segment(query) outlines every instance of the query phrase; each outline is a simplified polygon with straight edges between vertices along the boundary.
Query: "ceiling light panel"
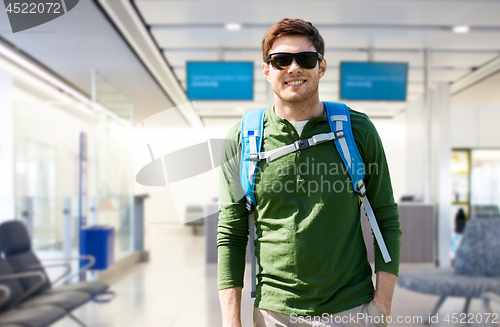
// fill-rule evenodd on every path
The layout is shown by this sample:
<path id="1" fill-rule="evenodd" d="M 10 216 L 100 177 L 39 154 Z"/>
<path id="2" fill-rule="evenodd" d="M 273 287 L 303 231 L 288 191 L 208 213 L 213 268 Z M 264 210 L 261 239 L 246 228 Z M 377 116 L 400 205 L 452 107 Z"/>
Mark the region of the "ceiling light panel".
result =
<path id="1" fill-rule="evenodd" d="M 454 26 L 452 30 L 453 30 L 454 33 L 468 33 L 470 29 L 469 26 L 463 25 L 459 25 L 461 26 Z"/>
<path id="2" fill-rule="evenodd" d="M 235 23 L 227 23 L 226 25 L 225 23 L 225 28 L 230 31 L 236 31 L 241 30 L 242 26 L 241 24 Z"/>

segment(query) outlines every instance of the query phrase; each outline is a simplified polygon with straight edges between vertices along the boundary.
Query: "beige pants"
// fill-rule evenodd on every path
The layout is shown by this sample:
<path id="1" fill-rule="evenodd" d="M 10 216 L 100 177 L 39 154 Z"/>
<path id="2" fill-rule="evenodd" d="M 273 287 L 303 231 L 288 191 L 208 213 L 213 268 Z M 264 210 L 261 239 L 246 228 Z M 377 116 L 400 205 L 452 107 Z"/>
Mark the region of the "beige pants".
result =
<path id="1" fill-rule="evenodd" d="M 339 327 L 387 327 L 387 324 L 380 309 L 376 305 L 372 300 L 364 304 L 342 312 L 334 314 L 325 314 L 315 317 L 306 317 L 294 315 L 287 315 L 254 307 L 254 327 L 328 327 L 332 326 Z"/>

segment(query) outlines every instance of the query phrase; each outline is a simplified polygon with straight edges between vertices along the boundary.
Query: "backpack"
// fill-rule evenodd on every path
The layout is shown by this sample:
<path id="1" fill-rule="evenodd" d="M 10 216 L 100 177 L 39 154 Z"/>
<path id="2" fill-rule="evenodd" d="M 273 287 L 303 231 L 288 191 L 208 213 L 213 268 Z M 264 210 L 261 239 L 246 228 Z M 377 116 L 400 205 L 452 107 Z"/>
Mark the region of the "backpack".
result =
<path id="1" fill-rule="evenodd" d="M 390 262 L 391 259 L 369 202 L 366 196 L 366 190 L 364 182 L 364 165 L 353 136 L 348 108 L 344 103 L 324 102 L 331 131 L 327 133 L 318 134 L 308 139 L 299 140 L 289 145 L 261 153 L 264 121 L 266 109 L 259 109 L 246 112 L 243 116 L 241 133 L 242 141 L 242 152 L 240 166 L 240 182 L 246 198 L 246 205 L 249 215 L 249 237 L 252 272 L 252 285 L 251 298 L 256 297 L 256 275 L 254 217 L 253 210 L 256 204 L 254 191 L 255 187 L 255 173 L 259 161 L 264 160 L 269 162 L 290 153 L 333 140 L 352 181 L 353 189 L 358 195 L 360 200 L 364 207 L 385 262 Z"/>

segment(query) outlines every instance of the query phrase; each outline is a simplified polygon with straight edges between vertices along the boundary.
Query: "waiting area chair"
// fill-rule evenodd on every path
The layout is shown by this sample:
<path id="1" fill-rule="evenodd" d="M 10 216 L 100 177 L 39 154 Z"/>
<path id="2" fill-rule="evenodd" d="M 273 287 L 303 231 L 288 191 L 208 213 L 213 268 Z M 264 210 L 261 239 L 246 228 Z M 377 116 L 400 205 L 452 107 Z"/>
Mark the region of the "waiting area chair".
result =
<path id="1" fill-rule="evenodd" d="M 24 224 L 18 220 L 12 220 L 0 224 L 0 242 L 6 258 L 12 266 L 19 271 L 32 270 L 40 271 L 45 274 L 45 270 L 40 261 L 32 249 L 31 242 L 28 232 Z M 60 258 L 59 261 L 72 260 L 83 260 L 89 262 L 81 270 L 67 277 L 68 273 L 62 276 L 52 283 L 49 282 L 48 277 L 46 283 L 42 288 L 43 293 L 53 293 L 71 291 L 76 291 L 88 293 L 92 297 L 105 293 L 109 287 L 108 284 L 97 281 L 74 283 L 69 283 L 73 278 L 87 271 L 93 265 L 94 261 L 93 257 L 89 256 L 79 256 L 81 257 Z M 51 286 L 61 279 L 66 281 L 63 285 L 56 287 Z M 34 281 L 28 279 L 23 282 L 24 287 L 29 287 Z"/>
<path id="2" fill-rule="evenodd" d="M 0 298 L 0 327 L 10 324 L 28 327 L 41 327 L 48 326 L 62 317 L 68 316 L 81 326 L 86 325 L 73 315 L 71 311 L 93 299 L 97 300 L 100 295 L 112 293 L 108 291 L 109 285 L 98 281 L 70 283 L 72 278 L 86 271 L 94 262 L 94 258 L 90 256 L 71 258 L 62 258 L 61 260 L 75 259 L 84 260 L 88 262 L 81 270 L 71 275 L 71 266 L 67 263 L 43 265 L 32 249 L 31 242 L 27 229 L 21 221 L 13 220 L 0 224 L 0 249 L 5 258 L 0 260 L 0 292 L 6 287 L 8 295 L 6 299 Z M 45 268 L 57 266 L 67 266 L 67 272 L 52 282 L 48 278 Z M 53 287 L 58 281 L 64 281 L 64 285 Z"/>
<path id="3" fill-rule="evenodd" d="M 435 315 L 447 297 L 462 297 L 466 299 L 463 312 L 468 313 L 471 299 L 482 299 L 485 310 L 491 312 L 489 303 L 482 295 L 488 292 L 500 295 L 500 219 L 491 218 L 489 219 L 471 219 L 467 225 L 456 253 L 454 267 L 448 268 L 431 268 L 414 270 L 400 273 L 397 281 L 398 285 L 404 288 L 418 292 L 441 296 L 432 311 L 431 316 Z"/>
<path id="4" fill-rule="evenodd" d="M 490 302 L 494 302 L 497 306 L 500 305 L 500 295 L 490 292 L 486 292 L 488 293 L 483 294 L 483 299 L 482 297 L 485 312 L 489 312 L 493 314 L 489 305 Z M 491 324 L 495 327 L 500 327 L 500 322 L 499 315 L 500 317 L 500 312 L 496 311 L 495 321 Z"/>
<path id="5" fill-rule="evenodd" d="M 54 322 L 66 316 L 66 310 L 58 306 L 47 303 L 31 303 L 33 306 L 21 308 L 18 304 L 24 303 L 24 300 L 30 301 L 30 299 L 34 299 L 33 294 L 37 292 L 46 281 L 45 275 L 40 272 L 15 273 L 13 269 L 6 260 L 0 258 L 0 287 L 8 289 L 7 298 L 3 300 L 0 306 L 0 326 L 15 326 L 38 327 L 48 326 Z M 28 278 L 32 278 L 38 280 L 33 286 L 27 289 L 22 286 L 21 281 Z"/>

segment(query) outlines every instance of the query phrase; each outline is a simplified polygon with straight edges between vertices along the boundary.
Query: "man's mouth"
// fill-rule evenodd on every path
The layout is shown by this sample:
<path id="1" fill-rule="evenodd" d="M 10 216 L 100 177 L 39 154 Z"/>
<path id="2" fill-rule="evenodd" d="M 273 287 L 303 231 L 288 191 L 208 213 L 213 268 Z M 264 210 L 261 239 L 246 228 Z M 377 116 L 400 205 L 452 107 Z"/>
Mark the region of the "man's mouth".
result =
<path id="1" fill-rule="evenodd" d="M 286 85 L 295 86 L 301 85 L 305 83 L 307 81 L 303 80 L 297 80 L 293 81 L 285 82 Z"/>

